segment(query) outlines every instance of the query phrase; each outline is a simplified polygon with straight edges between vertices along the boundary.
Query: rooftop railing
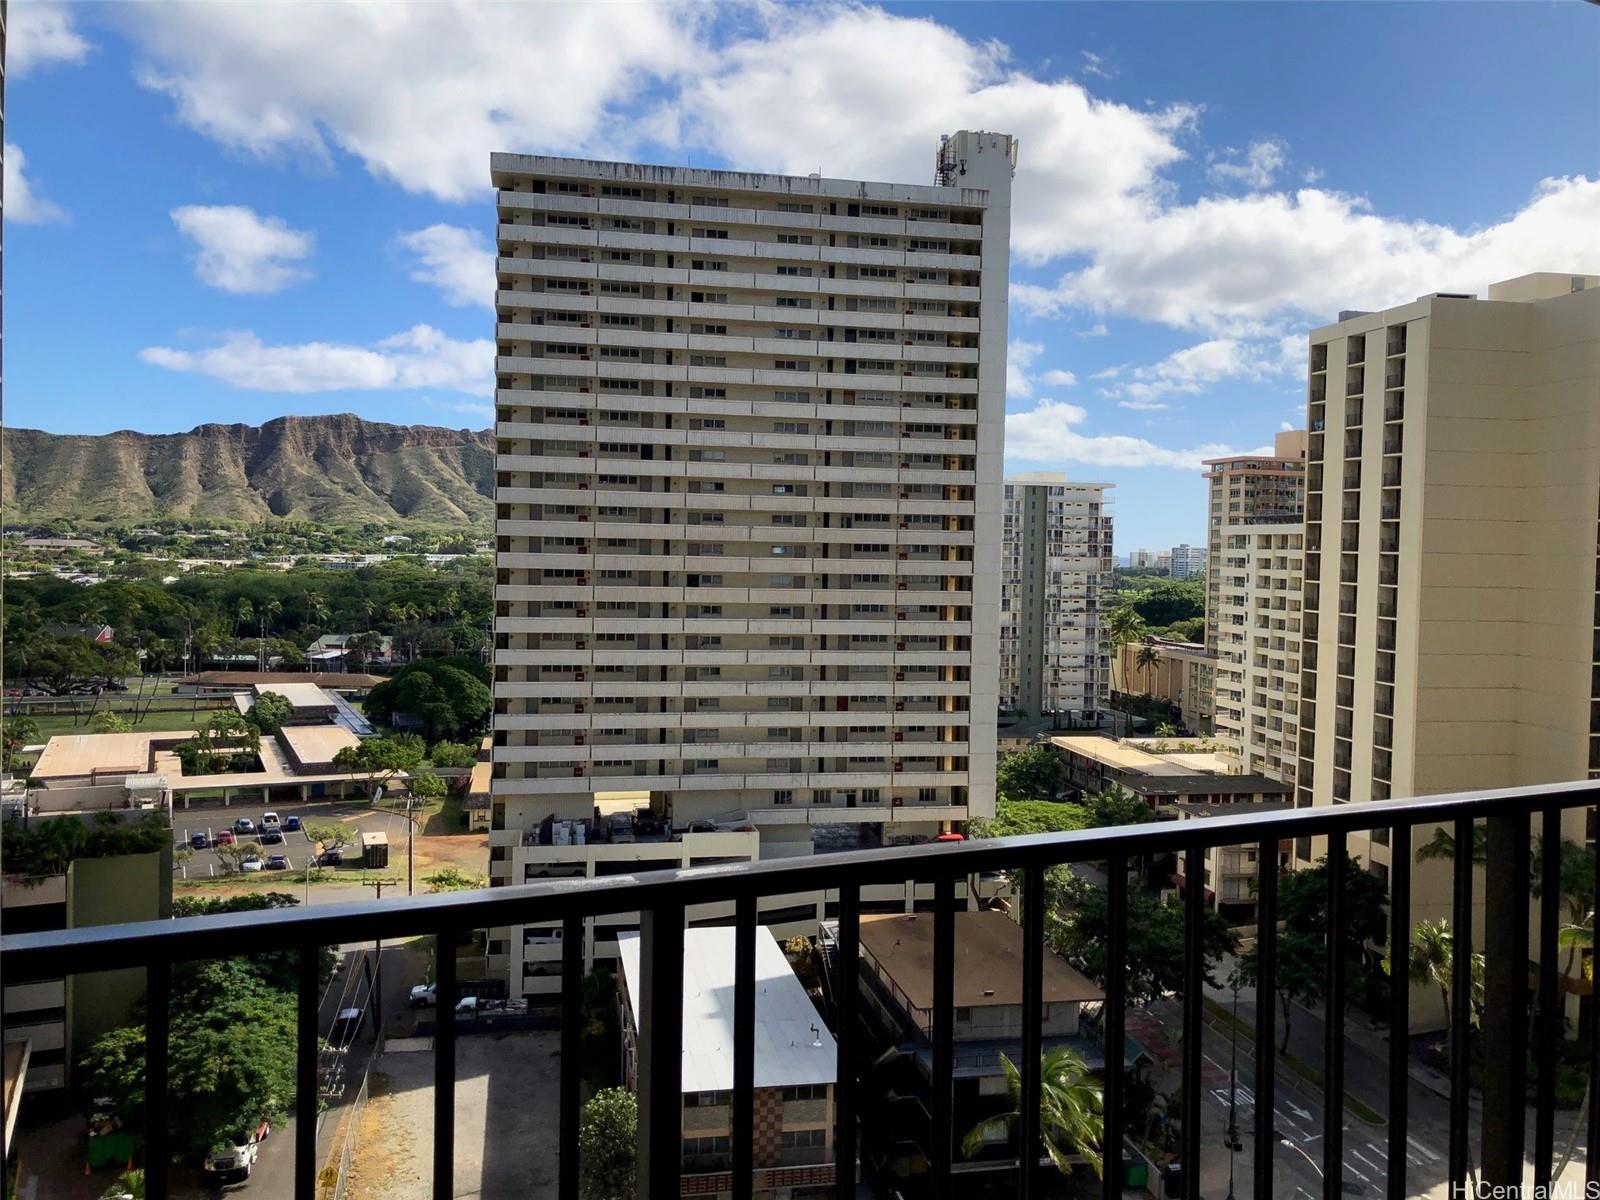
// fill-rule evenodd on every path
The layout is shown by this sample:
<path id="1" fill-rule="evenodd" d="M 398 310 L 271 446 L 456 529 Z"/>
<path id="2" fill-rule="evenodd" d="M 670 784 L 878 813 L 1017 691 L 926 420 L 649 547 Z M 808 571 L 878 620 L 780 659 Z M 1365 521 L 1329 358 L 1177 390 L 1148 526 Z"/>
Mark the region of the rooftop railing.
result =
<path id="1" fill-rule="evenodd" d="M 1279 848 L 1287 839 L 1325 839 L 1328 943 L 1325 966 L 1324 1163 L 1345 1162 L 1345 1111 L 1346 903 L 1349 835 L 1386 830 L 1391 860 L 1390 945 L 1411 944 L 1411 862 L 1418 828 L 1445 827 L 1460 847 L 1472 846 L 1474 822 L 1486 821 L 1481 1141 L 1473 1153 L 1469 1113 L 1472 1082 L 1467 1003 L 1451 1005 L 1448 1179 L 1457 1195 L 1471 1164 L 1490 1188 L 1523 1186 L 1529 1040 L 1540 1063 L 1554 1063 L 1564 1032 L 1558 946 L 1561 896 L 1552 886 L 1538 897 L 1534 1020 L 1528 1020 L 1532 832 L 1537 825 L 1542 879 L 1560 876 L 1562 814 L 1600 802 L 1600 782 L 1578 782 L 1372 804 L 1353 804 L 1056 834 L 922 846 L 539 884 L 417 898 L 12 935 L 0 939 L 0 970 L 8 986 L 91 971 L 142 967 L 148 976 L 144 1124 L 147 1196 L 159 1200 L 169 1195 L 168 1067 L 172 965 L 183 961 L 287 950 L 298 954 L 297 1092 L 303 1109 L 315 1105 L 318 1085 L 318 950 L 325 946 L 528 924 L 563 927 L 559 1108 L 559 1196 L 578 1197 L 583 928 L 588 917 L 636 910 L 640 916 L 638 1196 L 647 1200 L 679 1200 L 685 1171 L 682 1116 L 683 990 L 686 915 L 697 904 L 733 903 L 735 931 L 732 1134 L 732 1195 L 748 1199 L 756 1173 L 753 1155 L 756 937 L 760 897 L 826 890 L 837 897 L 837 1195 L 854 1200 L 859 1118 L 869 1105 L 857 1068 L 862 1056 L 862 888 L 878 883 L 928 882 L 934 894 L 927 1193 L 935 1200 L 961 1195 L 954 1128 L 956 923 L 958 882 L 979 872 L 1007 871 L 1020 884 L 1023 931 L 1019 1160 L 1039 1161 L 1046 868 L 1066 863 L 1104 863 L 1109 898 L 1105 962 L 1122 963 L 1128 950 L 1129 863 L 1174 853 L 1188 878 L 1202 878 L 1207 849 L 1234 845 L 1257 849 L 1258 994 L 1272 996 L 1277 977 Z M 454 1196 L 457 959 L 437 955 L 432 1194 L 440 1200 Z M 1278 1072 L 1275 1005 L 1259 1005 L 1254 1033 L 1254 1196 L 1273 1195 L 1275 1158 L 1287 1156 L 1274 1130 Z M 1181 998 L 1185 1031 L 1202 1028 L 1204 889 L 1192 888 L 1185 895 L 1186 947 Z M 1182 1038 L 1182 1163 L 1201 1161 L 1202 1038 Z M 1547 1187 L 1555 1157 L 1556 1073 L 1543 1070 L 1533 1090 L 1532 1181 Z M 1389 1041 L 1387 1126 L 1391 1147 L 1406 1145 L 1410 1096 L 1406 1037 Z M 1122 1147 L 1127 1073 L 1119 1055 L 1106 1055 L 1103 1146 Z M 1474 856 L 1457 854 L 1450 900 L 1458 945 L 1474 933 Z M 296 1122 L 293 1175 L 296 1200 L 318 1196 L 316 1122 Z M 1104 981 L 1103 1037 L 1107 1046 L 1124 1045 L 1128 995 L 1124 974 L 1113 970 Z M 1393 1198 L 1408 1195 L 1407 1154 L 1390 1151 L 1382 1191 Z M 1411 991 L 1389 988 L 1388 1028 L 1409 1030 Z M 1600 1106 L 1590 1107 L 1587 1180 L 1600 1180 Z M 1452 995 L 1471 995 L 1471 955 L 1455 955 Z M 1600 1028 L 1590 1026 L 1590 1088 L 1600 1093 Z M 1328 1198 L 1342 1195 L 1342 1170 L 1328 1169 L 1321 1185 Z M 1038 1194 L 1032 1170 L 1018 1171 L 1018 1195 Z M 1121 1172 L 1105 1171 L 1104 1196 L 1121 1196 Z M 1184 1196 L 1199 1196 L 1199 1170 L 1184 1171 Z"/>

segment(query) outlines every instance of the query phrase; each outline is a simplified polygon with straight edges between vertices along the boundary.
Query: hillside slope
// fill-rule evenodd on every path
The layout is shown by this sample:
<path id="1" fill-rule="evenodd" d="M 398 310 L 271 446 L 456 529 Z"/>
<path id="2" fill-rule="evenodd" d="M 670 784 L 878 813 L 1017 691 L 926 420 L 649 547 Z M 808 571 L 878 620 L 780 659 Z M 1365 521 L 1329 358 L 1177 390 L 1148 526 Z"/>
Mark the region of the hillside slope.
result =
<path id="1" fill-rule="evenodd" d="M 261 426 L 206 424 L 183 434 L 157 435 L 126 431 L 94 436 L 56 434 L 26 429 L 6 430 L 0 448 L 0 500 L 7 524 L 54 519 L 125 521 L 163 516 L 239 521 L 281 517 L 330 523 L 486 523 L 492 518 L 493 440 L 491 431 L 384 424 L 342 415 L 275 418 Z"/>

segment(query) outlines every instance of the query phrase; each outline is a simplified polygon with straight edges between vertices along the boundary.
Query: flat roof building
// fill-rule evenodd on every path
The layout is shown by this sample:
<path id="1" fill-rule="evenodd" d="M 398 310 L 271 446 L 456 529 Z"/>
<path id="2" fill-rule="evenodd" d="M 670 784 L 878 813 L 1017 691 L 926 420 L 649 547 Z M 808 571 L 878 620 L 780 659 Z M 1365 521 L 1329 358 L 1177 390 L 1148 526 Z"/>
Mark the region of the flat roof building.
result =
<path id="1" fill-rule="evenodd" d="M 835 1040 L 770 930 L 758 925 L 755 938 L 754 1139 L 754 1196 L 772 1200 L 830 1187 L 834 1180 L 833 1131 L 837 1052 Z M 733 1087 L 735 929 L 726 925 L 685 930 L 682 1022 L 684 1194 L 715 1196 L 732 1192 L 731 1094 Z M 642 978 L 639 934 L 619 934 L 621 1014 L 625 1083 L 635 1089 L 638 1078 L 638 1008 Z"/>
<path id="2" fill-rule="evenodd" d="M 1061 755 L 1067 786 L 1083 793 L 1094 793 L 1114 785 L 1145 800 L 1155 809 L 1184 799 L 1224 803 L 1269 800 L 1291 795 L 1293 789 L 1285 783 L 1259 775 L 1237 773 L 1236 766 L 1215 744 L 1202 739 L 1192 742 L 1179 738 L 1161 739 L 1119 740 L 1096 735 L 1053 736 L 1049 741 Z"/>

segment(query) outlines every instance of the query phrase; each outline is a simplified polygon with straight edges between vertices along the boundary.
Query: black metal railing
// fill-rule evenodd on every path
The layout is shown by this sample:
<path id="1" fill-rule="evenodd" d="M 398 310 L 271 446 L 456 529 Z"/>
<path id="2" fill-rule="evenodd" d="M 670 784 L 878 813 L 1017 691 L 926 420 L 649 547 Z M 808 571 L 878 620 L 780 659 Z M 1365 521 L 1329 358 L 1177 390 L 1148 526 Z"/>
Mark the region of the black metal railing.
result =
<path id="1" fill-rule="evenodd" d="M 559 1196 L 578 1197 L 583 928 L 587 918 L 620 912 L 640 913 L 641 990 L 638 1000 L 639 1197 L 678 1200 L 682 1184 L 682 996 L 686 914 L 695 905 L 733 902 L 736 933 L 732 1121 L 733 1195 L 748 1198 L 753 1180 L 755 948 L 760 897 L 826 890 L 837 897 L 836 1194 L 853 1200 L 862 1091 L 858 1078 L 862 888 L 912 879 L 933 884 L 934 936 L 928 1193 L 935 1200 L 960 1195 L 953 1128 L 955 921 L 958 882 L 979 872 L 1010 871 L 1020 884 L 1023 939 L 1019 1143 L 1022 1164 L 1039 1160 L 1046 869 L 1064 863 L 1104 863 L 1108 894 L 1107 964 L 1122 963 L 1128 939 L 1128 864 L 1178 854 L 1189 879 L 1201 878 L 1207 848 L 1239 845 L 1257 850 L 1257 995 L 1271 998 L 1277 978 L 1279 846 L 1292 838 L 1325 840 L 1327 902 L 1324 1195 L 1342 1195 L 1347 938 L 1342 936 L 1349 834 L 1386 830 L 1392 858 L 1391 945 L 1410 944 L 1413 831 L 1445 826 L 1459 847 L 1472 847 L 1474 822 L 1486 821 L 1481 1142 L 1470 1155 L 1468 1003 L 1452 1004 L 1449 1182 L 1462 1186 L 1474 1160 L 1483 1185 L 1520 1187 L 1524 1176 L 1532 821 L 1539 820 L 1544 881 L 1559 877 L 1562 813 L 1600 803 L 1600 782 L 1577 782 L 1371 804 L 1353 804 L 1056 834 L 903 848 L 578 880 L 388 901 L 117 925 L 0 937 L 0 973 L 8 985 L 101 970 L 142 967 L 148 976 L 144 1121 L 147 1194 L 155 1200 L 168 1195 L 168 1060 L 173 963 L 286 950 L 299 953 L 297 1085 L 302 1104 L 316 1104 L 319 948 L 344 943 L 435 935 L 444 944 L 463 931 L 524 924 L 563 925 Z M 454 1196 L 457 961 L 440 952 L 437 966 L 433 1196 Z M 1274 1004 L 1258 1003 L 1254 1033 L 1254 1196 L 1273 1195 L 1277 1053 Z M 1558 889 L 1543 887 L 1538 905 L 1537 1006 L 1532 1037 L 1542 1063 L 1552 1063 L 1563 1031 L 1558 974 Z M 1105 981 L 1104 1146 L 1122 1148 L 1126 979 L 1113 969 Z M 1202 1038 L 1182 1038 L 1183 1195 L 1199 1196 Z M 1202 1021 L 1204 889 L 1189 888 L 1182 1002 L 1186 1035 Z M 1555 1072 L 1541 1070 L 1535 1092 L 1532 1176 L 1547 1186 L 1554 1159 Z M 1389 1038 L 1387 1121 L 1391 1148 L 1407 1144 L 1409 1083 L 1407 1038 Z M 1456 945 L 1467 944 L 1473 925 L 1473 857 L 1455 856 L 1452 903 Z M 296 1200 L 317 1196 L 316 1122 L 297 1121 L 294 1170 Z M 1390 1149 L 1384 1194 L 1407 1195 L 1407 1154 Z M 1388 1000 L 1390 1030 L 1410 1029 L 1410 990 L 1395 985 Z M 1600 1181 L 1600 1106 L 1590 1106 L 1587 1180 Z M 1600 1093 L 1600 1024 L 1590 1026 L 1590 1086 Z M 1456 954 L 1454 995 L 1471 994 L 1471 956 Z M 1103 1178 L 1106 1197 L 1122 1194 L 1114 1151 Z M 1016 1175 L 1019 1196 L 1037 1191 L 1030 1169 Z"/>

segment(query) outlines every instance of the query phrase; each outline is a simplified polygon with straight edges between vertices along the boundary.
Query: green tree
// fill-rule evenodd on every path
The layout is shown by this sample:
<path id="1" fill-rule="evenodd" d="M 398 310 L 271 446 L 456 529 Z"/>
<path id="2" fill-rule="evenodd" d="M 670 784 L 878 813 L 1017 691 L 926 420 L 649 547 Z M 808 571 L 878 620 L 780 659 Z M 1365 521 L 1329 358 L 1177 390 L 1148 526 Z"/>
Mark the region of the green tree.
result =
<path id="1" fill-rule="evenodd" d="M 280 693 L 268 691 L 261 694 L 250 707 L 247 714 L 247 720 L 264 734 L 271 735 L 276 734 L 293 716 L 294 711 L 292 703 Z"/>
<path id="2" fill-rule="evenodd" d="M 316 823 L 307 823 L 303 827 L 308 839 L 314 845 L 320 842 L 323 852 L 340 851 L 352 843 L 351 826 L 335 821 Z"/>
<path id="3" fill-rule="evenodd" d="M 434 744 L 429 752 L 429 759 L 435 767 L 446 769 L 464 769 L 473 767 L 477 761 L 478 749 L 465 743 L 446 741 L 439 741 Z"/>
<path id="4" fill-rule="evenodd" d="M 636 1189 L 637 1102 L 633 1094 L 624 1088 L 607 1088 L 597 1093 L 585 1104 L 580 1118 L 579 1139 L 580 1183 L 583 1200 L 632 1200 Z"/>
<path id="5" fill-rule="evenodd" d="M 1118 646 L 1138 641 L 1144 636 L 1146 628 L 1144 620 L 1131 607 L 1122 606 L 1112 610 L 1107 616 L 1104 629 L 1107 640 Z"/>
<path id="6" fill-rule="evenodd" d="M 142 815 L 137 822 L 123 823 L 112 814 L 109 822 L 88 823 L 71 814 L 35 821 L 25 828 L 15 819 L 6 821 L 0 841 L 0 867 L 7 874 L 31 878 L 64 874 L 70 863 L 76 860 L 155 852 L 170 844 L 171 835 L 160 816 L 153 812 Z"/>
<path id="7" fill-rule="evenodd" d="M 421 738 L 411 734 L 402 734 L 361 740 L 357 745 L 344 747 L 337 752 L 333 761 L 335 766 L 356 778 L 366 779 L 369 795 L 398 775 L 415 773 L 424 763 L 425 746 Z"/>
<path id="8" fill-rule="evenodd" d="M 408 778 L 407 789 L 414 798 L 424 801 L 440 799 L 448 793 L 448 785 L 446 780 L 431 771 L 424 770 L 413 774 Z"/>
<path id="9" fill-rule="evenodd" d="M 1182 989 L 1186 939 L 1184 905 L 1175 898 L 1159 904 L 1134 892 L 1128 898 L 1125 952 L 1122 965 L 1129 1004 L 1140 1005 Z M 1084 974 L 1104 984 L 1107 977 L 1106 944 L 1110 928 L 1107 891 L 1073 876 L 1065 910 L 1047 918 L 1047 937 L 1066 960 Z M 1205 908 L 1202 933 L 1203 971 L 1214 987 L 1220 982 L 1213 973 L 1218 962 L 1237 948 L 1237 934 L 1214 909 Z"/>
<path id="10" fill-rule="evenodd" d="M 1061 787 L 1062 771 L 1059 757 L 1053 748 L 1047 745 L 1035 745 L 1022 750 L 1009 752 L 1001 756 L 997 770 L 997 791 L 1008 799 L 1044 801 L 1053 800 Z"/>
<path id="11" fill-rule="evenodd" d="M 461 658 L 445 660 L 423 660 L 404 667 L 396 675 L 372 688 L 365 703 L 367 715 L 377 721 L 387 721 L 396 713 L 409 714 L 422 720 L 424 736 L 431 741 L 442 739 L 470 739 L 482 735 L 492 710 L 492 696 L 486 681 L 480 677 L 481 664 L 471 664 L 476 670 L 469 670 Z"/>
<path id="12" fill-rule="evenodd" d="M 1276 988 L 1283 1020 L 1282 1049 L 1287 1050 L 1294 1003 L 1313 1003 L 1325 994 L 1329 934 L 1327 918 L 1328 868 L 1325 857 L 1311 868 L 1279 878 L 1279 913 L 1282 929 L 1277 940 Z M 1360 994 L 1367 966 L 1365 949 L 1369 943 L 1382 944 L 1386 931 L 1386 890 L 1377 877 L 1360 868 L 1360 858 L 1350 858 L 1344 876 L 1341 929 L 1347 966 L 1347 988 L 1351 994 Z M 1254 950 L 1240 962 L 1241 978 L 1253 984 L 1256 980 L 1256 959 Z"/>
<path id="13" fill-rule="evenodd" d="M 1412 985 L 1435 987 L 1439 991 L 1444 1009 L 1447 1031 L 1454 1029 L 1451 1023 L 1454 958 L 1453 930 L 1448 920 L 1420 921 L 1412 930 L 1405 973 Z M 1475 1011 L 1483 997 L 1484 955 L 1474 952 L 1469 967 L 1473 994 L 1466 999 L 1470 1010 Z M 1393 974 L 1393 947 L 1383 961 L 1385 973 Z"/>
<path id="14" fill-rule="evenodd" d="M 294 1096 L 294 1056 L 283 1054 L 283 1047 L 294 1045 L 296 1018 L 293 994 L 265 982 L 247 961 L 228 959 L 182 964 L 174 969 L 169 1050 L 169 1136 L 175 1151 L 201 1156 L 237 1129 L 252 1127 L 261 1120 L 282 1120 Z M 106 1033 L 89 1048 L 84 1063 L 89 1094 L 110 1097 L 113 1110 L 136 1129 L 143 1121 L 145 1035 L 142 1013 L 138 1023 Z"/>
<path id="15" fill-rule="evenodd" d="M 1104 1137 L 1103 1090 L 1080 1055 L 1069 1048 L 1058 1047 L 1044 1052 L 1041 1058 L 1039 1130 L 1041 1138 L 1053 1164 L 1062 1175 L 1069 1175 L 1075 1161 L 1087 1161 L 1098 1175 L 1103 1176 L 1102 1144 Z M 1010 1137 L 1021 1118 L 1021 1074 L 1010 1058 L 1001 1054 L 1011 1109 L 981 1122 L 967 1134 L 962 1143 L 963 1156 L 972 1158 L 991 1142 Z"/>
<path id="16" fill-rule="evenodd" d="M 1165 628 L 1179 621 L 1203 618 L 1205 609 L 1204 582 L 1198 579 L 1180 581 L 1162 579 L 1128 597 L 1127 605 L 1149 628 Z"/>
<path id="17" fill-rule="evenodd" d="M 135 1168 L 122 1171 L 101 1196 L 101 1200 L 145 1200 L 145 1174 L 143 1169 Z"/>
<path id="18" fill-rule="evenodd" d="M 250 769 L 255 766 L 259 734 L 256 729 L 244 716 L 230 708 L 216 711 L 193 737 L 175 747 L 186 775 L 210 775 Z"/>
<path id="19" fill-rule="evenodd" d="M 1098 828 L 1139 824 L 1153 820 L 1155 815 L 1145 800 L 1114 783 L 1096 793 L 1085 797 L 1080 804 L 1088 815 L 1090 827 Z"/>
<path id="20" fill-rule="evenodd" d="M 91 722 L 91 728 L 93 732 L 103 734 L 118 734 L 130 732 L 131 726 L 125 716 L 114 710 L 107 709 L 96 713 Z"/>

